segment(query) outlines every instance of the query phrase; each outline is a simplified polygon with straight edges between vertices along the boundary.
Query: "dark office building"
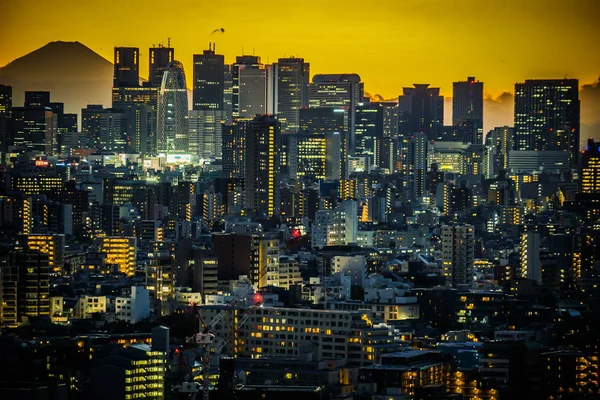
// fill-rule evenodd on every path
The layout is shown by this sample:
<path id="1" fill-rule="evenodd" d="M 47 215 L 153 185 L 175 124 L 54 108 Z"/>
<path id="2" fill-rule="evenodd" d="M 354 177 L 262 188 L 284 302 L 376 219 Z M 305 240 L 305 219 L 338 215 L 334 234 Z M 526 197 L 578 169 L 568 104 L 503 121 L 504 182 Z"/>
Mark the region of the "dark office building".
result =
<path id="1" fill-rule="evenodd" d="M 53 155 L 56 144 L 56 126 L 57 120 L 52 110 L 46 107 L 15 107 L 13 110 L 13 145 L 20 151 L 37 151 L 49 155 Z"/>
<path id="2" fill-rule="evenodd" d="M 371 156 L 371 162 L 375 165 L 379 165 L 379 159 L 377 150 L 379 141 L 383 138 L 383 109 L 379 103 L 359 103 L 356 109 L 355 136 L 355 155 L 367 155 Z"/>
<path id="3" fill-rule="evenodd" d="M 453 82 L 452 115 L 452 125 L 466 131 L 460 135 L 463 141 L 480 144 L 482 143 L 483 135 L 483 82 L 476 81 L 474 77 L 468 77 L 466 81 Z"/>
<path id="4" fill-rule="evenodd" d="M 443 134 L 444 100 L 439 88 L 430 88 L 428 84 L 414 84 L 414 87 L 409 87 L 403 88 L 403 93 L 399 98 L 399 133 L 405 137 L 417 133 L 421 133 L 425 134 L 428 140 L 433 140 Z"/>
<path id="5" fill-rule="evenodd" d="M 193 102 L 192 106 L 193 110 L 209 110 L 213 109 L 220 110 L 224 110 L 224 78 L 225 72 L 224 59 L 224 55 L 215 54 L 214 44 L 211 49 L 204 50 L 202 54 L 195 54 L 193 57 Z"/>
<path id="6" fill-rule="evenodd" d="M 513 144 L 513 150 L 546 151 L 567 151 L 569 155 L 569 163 L 571 168 L 577 168 L 580 145 L 580 108 L 578 79 L 565 79 L 563 80 L 529 80 L 515 85 L 515 101 L 514 116 L 515 122 Z"/>
<path id="7" fill-rule="evenodd" d="M 168 64 L 174 60 L 174 48 L 158 46 L 160 47 L 153 47 L 149 49 L 149 71 L 148 86 L 155 87 L 161 87 L 164 73 L 166 71 Z"/>
<path id="8" fill-rule="evenodd" d="M 218 260 L 218 280 L 233 280 L 238 279 L 240 275 L 244 275 L 249 276 L 252 256 L 252 237 L 249 235 L 242 235 L 227 233 L 218 233 L 213 235 L 213 248 Z"/>
<path id="9" fill-rule="evenodd" d="M 114 47 L 114 64 L 113 87 L 135 87 L 139 86 L 139 48 L 127 47 Z"/>
<path id="10" fill-rule="evenodd" d="M 46 91 L 25 91 L 25 98 L 24 107 L 26 108 L 37 109 L 41 108 L 50 107 L 50 92 Z"/>
<path id="11" fill-rule="evenodd" d="M 245 145 L 246 163 L 245 174 L 246 194 L 245 198 L 247 207 L 268 217 L 276 215 L 276 191 L 278 187 L 275 181 L 278 164 L 279 124 L 273 115 L 262 115 L 256 117 L 246 127 Z"/>
<path id="12" fill-rule="evenodd" d="M 246 127 L 249 121 L 237 120 L 233 120 L 232 122 L 223 124 L 222 135 L 222 176 L 225 178 L 244 178 L 246 166 L 246 156 L 245 152 L 246 144 Z"/>
<path id="13" fill-rule="evenodd" d="M 8 85 L 0 85 L 0 153 L 4 154 L 12 143 L 12 86 Z M 0 160 L 4 159 L 3 154 Z"/>

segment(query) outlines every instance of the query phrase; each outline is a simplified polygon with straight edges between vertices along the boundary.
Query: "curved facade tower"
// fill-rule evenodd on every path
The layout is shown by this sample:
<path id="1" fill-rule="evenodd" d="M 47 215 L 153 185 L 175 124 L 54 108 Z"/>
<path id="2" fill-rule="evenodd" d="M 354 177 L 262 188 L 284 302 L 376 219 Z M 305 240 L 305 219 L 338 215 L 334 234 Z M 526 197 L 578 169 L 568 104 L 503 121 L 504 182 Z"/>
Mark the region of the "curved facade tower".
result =
<path id="1" fill-rule="evenodd" d="M 188 152 L 188 126 L 187 122 L 188 108 L 188 96 L 184 69 L 182 63 L 178 61 L 172 61 L 168 65 L 164 74 L 159 94 L 158 105 L 158 122 L 157 149 L 159 153 L 171 154 L 176 153 L 184 154 Z"/>

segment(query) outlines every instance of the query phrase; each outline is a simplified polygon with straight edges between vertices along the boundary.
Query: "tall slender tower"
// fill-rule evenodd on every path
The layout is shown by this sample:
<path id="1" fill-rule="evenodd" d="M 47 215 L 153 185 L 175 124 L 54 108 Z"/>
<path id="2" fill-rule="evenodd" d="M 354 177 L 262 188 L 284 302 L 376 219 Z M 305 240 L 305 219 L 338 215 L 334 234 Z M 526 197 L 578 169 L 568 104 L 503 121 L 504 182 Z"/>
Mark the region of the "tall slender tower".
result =
<path id="1" fill-rule="evenodd" d="M 4 154 L 7 152 L 8 148 L 12 143 L 12 86 L 8 85 L 0 85 L 0 154 L 0 161 L 4 162 Z"/>
<path id="2" fill-rule="evenodd" d="M 245 173 L 246 195 L 246 206 L 258 213 L 264 214 L 268 217 L 275 215 L 276 211 L 275 207 L 277 198 L 276 193 L 277 186 L 275 180 L 277 164 L 277 141 L 279 133 L 279 125 L 277 119 L 271 115 L 261 115 L 256 117 L 248 125 L 246 129 L 246 164 Z"/>
<path id="3" fill-rule="evenodd" d="M 466 134 L 464 139 L 468 139 L 471 143 L 481 144 L 483 135 L 483 82 L 476 81 L 474 77 L 468 77 L 466 81 L 453 82 L 452 117 L 452 125 L 462 127 Z"/>
<path id="4" fill-rule="evenodd" d="M 182 62 L 174 61 L 168 65 L 164 74 L 159 94 L 158 107 L 158 132 L 157 149 L 159 153 L 188 153 L 188 126 L 187 122 L 188 108 L 188 102 L 186 80 Z"/>

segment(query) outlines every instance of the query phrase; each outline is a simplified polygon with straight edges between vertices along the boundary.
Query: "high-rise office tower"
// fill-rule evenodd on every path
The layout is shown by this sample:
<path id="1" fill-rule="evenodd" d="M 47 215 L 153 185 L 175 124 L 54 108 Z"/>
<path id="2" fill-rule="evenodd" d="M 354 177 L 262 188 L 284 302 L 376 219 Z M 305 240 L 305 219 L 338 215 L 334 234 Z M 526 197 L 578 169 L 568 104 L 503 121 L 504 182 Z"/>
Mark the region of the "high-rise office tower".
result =
<path id="1" fill-rule="evenodd" d="M 49 106 L 49 92 L 26 92 L 25 107 L 15 107 L 12 109 L 13 119 L 13 134 L 12 143 L 18 151 L 35 151 L 43 153 L 47 155 L 53 155 L 57 149 L 57 139 L 56 134 L 58 118 Z"/>
<path id="2" fill-rule="evenodd" d="M 188 101 L 186 80 L 182 62 L 174 61 L 168 65 L 163 77 L 158 102 L 158 132 L 157 149 L 159 153 L 188 153 L 188 127 L 187 123 L 188 107 Z"/>
<path id="3" fill-rule="evenodd" d="M 399 111 L 398 102 L 380 102 L 380 104 L 383 109 L 383 137 L 395 137 L 398 135 Z"/>
<path id="4" fill-rule="evenodd" d="M 9 146 L 12 145 L 12 86 L 8 85 L 0 85 L 0 154 L 0 163 L 3 163 L 4 159 L 4 155 L 8 150 Z"/>
<path id="5" fill-rule="evenodd" d="M 334 143 L 339 140 L 339 147 L 337 148 L 338 156 L 331 156 L 327 162 L 334 162 L 339 161 L 339 167 L 332 165 L 326 170 L 331 171 L 331 178 L 326 179 L 336 179 L 337 173 L 338 168 L 341 178 L 347 177 L 348 140 L 349 120 L 349 115 L 348 110 L 342 108 L 328 107 L 311 107 L 299 109 L 299 128 L 300 132 L 307 132 L 313 135 L 323 135 L 332 139 L 327 143 Z M 339 135 L 338 139 L 327 135 Z"/>
<path id="6" fill-rule="evenodd" d="M 509 151 L 511 151 L 513 147 L 513 137 L 514 131 L 512 127 L 506 126 L 501 127 L 495 127 L 493 130 L 489 131 L 486 137 L 486 145 L 492 146 L 494 151 L 493 170 L 497 172 L 501 169 L 508 170 L 509 166 Z"/>
<path id="7" fill-rule="evenodd" d="M 401 168 L 403 176 L 405 197 L 409 200 L 414 200 L 423 195 L 426 190 L 427 178 L 427 167 L 428 141 L 426 135 L 422 133 L 418 133 L 410 137 L 403 139 L 400 151 L 400 156 Z"/>
<path id="8" fill-rule="evenodd" d="M 276 204 L 277 198 L 276 191 L 278 187 L 275 181 L 277 162 L 279 127 L 277 119 L 271 115 L 256 116 L 247 126 L 245 139 L 246 143 L 246 163 L 245 174 L 246 206 L 259 214 L 263 214 L 270 217 L 276 214 Z"/>
<path id="9" fill-rule="evenodd" d="M 265 67 L 260 61 L 260 57 L 252 56 L 238 56 L 235 63 L 232 67 L 232 80 L 233 84 L 232 99 L 232 110 L 233 118 L 253 118 L 257 115 L 267 113 L 267 75 Z"/>
<path id="10" fill-rule="evenodd" d="M 225 75 L 224 56 L 215 53 L 214 44 L 213 47 L 203 51 L 203 53 L 193 55 L 193 102 L 192 106 L 193 110 L 224 110 L 224 79 Z"/>
<path id="11" fill-rule="evenodd" d="M 90 104 L 86 108 L 81 109 L 81 118 L 82 122 L 81 127 L 82 132 L 88 136 L 88 140 L 91 145 L 95 147 L 101 142 L 100 137 L 100 120 L 101 114 L 105 112 L 103 105 L 98 105 Z"/>
<path id="12" fill-rule="evenodd" d="M 244 178 L 246 166 L 246 130 L 247 124 L 251 121 L 243 120 L 234 120 L 230 123 L 224 123 L 222 126 L 222 177 L 227 178 Z"/>
<path id="13" fill-rule="evenodd" d="M 443 273 L 446 278 L 447 285 L 454 288 L 460 285 L 467 286 L 471 286 L 473 282 L 474 250 L 474 229 L 471 225 L 453 226 L 443 225 L 441 229 L 442 251 L 442 261 Z"/>
<path id="14" fill-rule="evenodd" d="M 232 72 L 233 66 L 228 64 L 224 66 L 224 80 L 223 101 L 225 114 L 227 123 L 231 122 L 233 118 L 233 81 Z"/>
<path id="15" fill-rule="evenodd" d="M 356 108 L 355 125 L 355 155 L 369 155 L 370 159 L 371 165 L 379 166 L 379 159 L 377 149 L 380 142 L 383 137 L 383 126 L 384 118 L 383 108 L 380 103 L 359 103 Z"/>
<path id="16" fill-rule="evenodd" d="M 455 127 L 460 126 L 465 133 L 464 141 L 478 144 L 482 144 L 483 126 L 483 82 L 476 81 L 474 77 L 468 77 L 466 81 L 453 82 L 452 115 L 452 123 Z"/>
<path id="17" fill-rule="evenodd" d="M 310 72 L 310 64 L 305 62 L 303 58 L 279 58 L 278 63 L 273 66 L 275 76 L 274 80 L 276 92 L 273 97 L 275 102 L 275 113 L 280 121 L 282 133 L 294 133 L 298 131 L 299 127 L 299 108 L 308 106 L 308 87 Z"/>
<path id="18" fill-rule="evenodd" d="M 162 84 L 164 72 L 166 71 L 168 66 L 174 59 L 174 48 L 160 46 L 158 47 L 153 47 L 149 49 L 149 71 L 148 86 L 160 88 Z"/>
<path id="19" fill-rule="evenodd" d="M 305 177 L 310 177 L 317 180 L 339 180 L 341 176 L 340 149 L 340 132 L 330 131 L 326 133 L 309 133 L 305 131 L 297 134 L 287 135 L 288 145 L 289 175 L 290 179 L 294 179 L 301 180 Z"/>
<path id="20" fill-rule="evenodd" d="M 355 114 L 357 104 L 362 101 L 364 94 L 364 86 L 358 74 L 318 74 L 313 77 L 312 83 L 309 86 L 309 107 L 328 107 L 343 108 L 348 110 L 349 119 L 348 140 L 349 151 L 352 154 L 354 150 Z"/>
<path id="21" fill-rule="evenodd" d="M 197 155 L 202 159 L 222 159 L 222 131 L 225 120 L 225 111 L 216 109 L 205 109 L 201 110 L 190 110 L 188 116 L 189 142 L 189 153 Z"/>
<path id="22" fill-rule="evenodd" d="M 114 64 L 113 87 L 135 87 L 139 86 L 139 48 L 127 47 L 114 47 Z"/>
<path id="23" fill-rule="evenodd" d="M 102 148 L 109 151 L 113 151 L 118 153 L 122 153 L 126 152 L 128 148 L 127 125 L 127 115 L 122 109 L 105 109 L 99 116 L 99 120 L 98 141 L 95 143 L 97 148 Z"/>
<path id="24" fill-rule="evenodd" d="M 515 106 L 514 113 L 515 121 L 513 145 L 513 150 L 526 151 L 563 151 L 569 153 L 569 164 L 571 168 L 577 168 L 580 145 L 580 109 L 578 79 L 564 79 L 562 80 L 527 80 L 523 83 L 515 83 Z"/>
<path id="25" fill-rule="evenodd" d="M 126 130 L 127 134 L 127 148 L 130 152 L 146 154 L 146 155 L 156 153 L 156 143 L 158 98 L 159 88 L 143 86 L 145 87 L 116 87 L 112 89 L 112 108 L 121 110 L 126 114 L 127 122 Z"/>
<path id="26" fill-rule="evenodd" d="M 430 88 L 428 84 L 414 84 L 414 87 L 409 87 L 403 88 L 403 93 L 399 98 L 399 133 L 404 136 L 409 136 L 415 133 L 424 133 L 430 141 L 443 134 L 444 101 L 439 88 Z"/>

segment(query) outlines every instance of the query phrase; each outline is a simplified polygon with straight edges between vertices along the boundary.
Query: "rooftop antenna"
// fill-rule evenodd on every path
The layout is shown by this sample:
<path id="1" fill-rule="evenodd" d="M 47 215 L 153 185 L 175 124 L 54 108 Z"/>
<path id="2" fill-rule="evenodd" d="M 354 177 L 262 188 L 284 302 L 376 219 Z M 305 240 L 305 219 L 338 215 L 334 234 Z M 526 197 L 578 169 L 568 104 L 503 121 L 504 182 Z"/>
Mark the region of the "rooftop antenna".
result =
<path id="1" fill-rule="evenodd" d="M 246 54 L 244 52 L 244 47 L 242 47 L 242 55 Z"/>
<path id="2" fill-rule="evenodd" d="M 253 52 L 252 54 L 254 57 L 255 53 L 255 49 L 253 46 Z"/>
<path id="3" fill-rule="evenodd" d="M 170 48 L 171 47 L 170 44 L 170 36 L 168 39 L 168 46 L 166 46 Z"/>

